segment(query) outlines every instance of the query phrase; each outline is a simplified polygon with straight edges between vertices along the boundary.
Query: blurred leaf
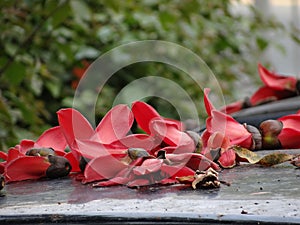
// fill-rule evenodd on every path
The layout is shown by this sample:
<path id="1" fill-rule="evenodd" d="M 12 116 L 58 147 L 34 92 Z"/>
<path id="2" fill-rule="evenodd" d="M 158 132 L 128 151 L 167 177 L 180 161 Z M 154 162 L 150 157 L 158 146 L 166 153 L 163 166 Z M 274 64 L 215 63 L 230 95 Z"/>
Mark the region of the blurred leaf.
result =
<path id="1" fill-rule="evenodd" d="M 11 85 L 16 86 L 17 86 L 22 82 L 26 75 L 26 67 L 24 64 L 17 62 L 12 62 L 6 70 L 4 74 L 5 78 Z"/>
<path id="2" fill-rule="evenodd" d="M 62 6 L 57 9 L 51 18 L 51 23 L 53 27 L 56 27 L 66 20 L 70 15 L 70 9 L 69 4 L 63 4 Z M 48 1 L 51 2 L 56 2 L 54 1 Z M 71 2 L 73 2 L 72 0 Z"/>
<path id="3" fill-rule="evenodd" d="M 264 51 L 268 45 L 268 41 L 266 39 L 259 37 L 257 37 L 256 40 L 258 46 L 260 50 Z"/>
<path id="4" fill-rule="evenodd" d="M 16 52 L 18 48 L 18 45 L 11 43 L 6 43 L 5 48 L 6 53 L 11 56 L 13 56 Z"/>
<path id="5" fill-rule="evenodd" d="M 32 77 L 31 82 L 31 86 L 32 90 L 36 96 L 39 96 L 41 94 L 42 90 L 43 82 L 39 76 L 35 75 L 33 76 Z"/>
<path id="6" fill-rule="evenodd" d="M 75 56 L 76 59 L 78 60 L 86 58 L 90 59 L 91 58 L 96 58 L 100 55 L 100 51 L 92 47 L 88 46 L 81 46 L 76 55 Z"/>
<path id="7" fill-rule="evenodd" d="M 17 98 L 19 97 L 12 95 L 14 94 L 10 94 L 9 96 L 10 98 L 18 108 L 22 114 L 24 120 L 29 123 L 33 123 L 36 122 L 35 116 L 35 112 L 33 111 L 32 110 L 31 105 L 27 105 L 26 102 L 22 101 L 22 98 Z"/>
<path id="8" fill-rule="evenodd" d="M 53 97 L 55 98 L 59 97 L 61 89 L 61 83 L 60 85 L 59 81 L 55 80 L 57 81 L 53 80 L 48 80 L 50 81 L 46 81 L 45 84 L 45 85 L 50 92 Z"/>
<path id="9" fill-rule="evenodd" d="M 85 2 L 86 1 L 80 0 L 72 0 L 71 2 L 70 0 L 70 5 L 73 11 L 73 15 L 75 19 L 76 22 L 84 26 L 84 21 L 86 21 L 90 20 L 91 16 L 91 12 L 88 6 Z"/>
<path id="10" fill-rule="evenodd" d="M 299 44 L 300 44 L 300 39 L 299 35 L 295 34 L 296 33 L 292 33 L 291 36 L 294 41 Z"/>

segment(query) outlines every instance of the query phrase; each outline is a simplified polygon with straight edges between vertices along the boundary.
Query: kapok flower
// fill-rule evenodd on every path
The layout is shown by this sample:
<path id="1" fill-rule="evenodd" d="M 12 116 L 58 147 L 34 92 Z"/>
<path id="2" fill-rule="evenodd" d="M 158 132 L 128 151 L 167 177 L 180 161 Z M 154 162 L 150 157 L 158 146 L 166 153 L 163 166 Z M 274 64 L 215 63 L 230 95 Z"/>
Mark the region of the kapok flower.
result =
<path id="1" fill-rule="evenodd" d="M 236 163 L 236 156 L 234 151 L 229 147 L 236 145 L 246 148 L 251 149 L 255 148 L 255 141 L 253 138 L 251 133 L 247 130 L 247 126 L 241 124 L 234 120 L 231 116 L 217 110 L 215 108 L 209 99 L 208 96 L 210 89 L 204 89 L 204 102 L 207 113 L 209 116 L 206 121 L 206 129 L 201 135 L 203 147 L 201 153 L 213 160 L 217 160 L 220 165 L 224 168 L 228 168 L 233 167 Z"/>
<path id="2" fill-rule="evenodd" d="M 206 121 L 206 127 L 208 134 L 205 135 L 208 137 L 214 133 L 218 132 L 229 138 L 231 145 L 238 145 L 245 148 L 252 149 L 253 147 L 253 141 L 251 133 L 247 130 L 245 126 L 241 124 L 231 117 L 231 116 L 217 110 L 215 108 L 208 98 L 209 89 L 204 89 L 204 99 L 206 111 L 209 116 Z M 207 140 L 203 140 L 203 143 L 207 143 Z"/>
<path id="3" fill-rule="evenodd" d="M 261 79 L 265 86 L 260 87 L 251 97 L 244 100 L 242 100 L 229 104 L 219 110 L 228 114 L 231 114 L 245 108 L 251 107 L 267 103 L 273 101 L 284 99 L 291 97 L 296 96 L 299 91 L 300 83 L 295 77 L 291 76 L 284 76 L 268 70 L 260 64 L 258 64 L 258 69 L 259 75 Z"/>
<path id="4" fill-rule="evenodd" d="M 284 76 L 277 74 L 278 73 L 268 71 L 267 69 L 260 64 L 259 63 L 258 68 L 259 74 L 262 81 L 265 85 L 266 86 L 271 88 L 275 90 L 281 91 L 285 90 L 293 92 L 296 92 L 297 90 L 297 85 L 298 81 L 295 77 L 289 76 Z"/>
<path id="5" fill-rule="evenodd" d="M 262 135 L 262 143 L 264 149 L 277 149 L 281 148 L 286 149 L 293 149 L 300 148 L 300 144 L 299 140 L 300 136 L 300 110 L 297 113 L 284 116 L 275 120 L 269 120 L 263 121 L 260 125 L 260 131 Z"/>
<path id="6" fill-rule="evenodd" d="M 66 142 L 61 132 L 60 127 L 57 126 L 49 129 L 40 136 L 37 141 L 29 140 L 22 140 L 19 144 L 14 147 L 9 149 L 7 154 L 5 158 L 6 161 L 1 164 L 4 166 L 4 171 L 5 181 L 8 182 L 18 181 L 32 179 L 38 179 L 44 177 L 49 177 L 53 178 L 68 175 L 72 168 L 72 162 L 61 156 L 67 155 L 64 151 L 66 147 Z"/>
<path id="7" fill-rule="evenodd" d="M 295 93 L 292 92 L 287 90 L 276 90 L 272 88 L 267 86 L 260 87 L 251 97 L 249 101 L 250 101 L 251 106 L 255 106 L 279 100 L 284 99 L 295 96 Z"/>
<path id="8" fill-rule="evenodd" d="M 283 127 L 281 131 L 278 136 L 278 138 L 281 144 L 282 148 L 291 149 L 295 149 L 300 148 L 300 112 L 299 110 L 296 114 L 292 114 L 290 115 L 284 116 L 278 119 L 278 121 L 282 121 Z"/>

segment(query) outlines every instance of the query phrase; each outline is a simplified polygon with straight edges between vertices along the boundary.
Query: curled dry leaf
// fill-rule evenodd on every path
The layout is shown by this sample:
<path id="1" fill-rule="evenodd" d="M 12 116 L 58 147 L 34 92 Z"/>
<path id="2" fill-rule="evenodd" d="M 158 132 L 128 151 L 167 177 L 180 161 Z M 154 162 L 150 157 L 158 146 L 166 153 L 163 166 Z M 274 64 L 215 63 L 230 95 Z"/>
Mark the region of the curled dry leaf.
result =
<path id="1" fill-rule="evenodd" d="M 267 167 L 283 163 L 291 160 L 295 158 L 295 155 L 291 154 L 284 153 L 278 152 L 272 152 L 272 153 L 265 156 L 261 157 L 257 154 L 245 148 L 239 147 L 240 146 L 235 146 L 232 148 L 241 160 L 242 161 L 246 161 L 252 164 L 259 164 Z"/>
<path id="2" fill-rule="evenodd" d="M 243 148 L 239 146 L 233 146 L 232 148 L 240 159 L 240 161 L 245 161 L 250 163 L 253 164 L 257 163 L 262 158 L 259 155 L 245 148 Z"/>
<path id="3" fill-rule="evenodd" d="M 193 189 L 206 188 L 219 188 L 221 182 L 219 181 L 218 174 L 214 169 L 210 168 L 205 171 L 196 171 L 194 178 L 195 178 L 192 184 Z"/>
<path id="4" fill-rule="evenodd" d="M 279 164 L 292 160 L 295 156 L 290 154 L 275 152 L 273 153 L 272 153 L 263 157 L 258 163 L 265 166 L 271 166 Z"/>

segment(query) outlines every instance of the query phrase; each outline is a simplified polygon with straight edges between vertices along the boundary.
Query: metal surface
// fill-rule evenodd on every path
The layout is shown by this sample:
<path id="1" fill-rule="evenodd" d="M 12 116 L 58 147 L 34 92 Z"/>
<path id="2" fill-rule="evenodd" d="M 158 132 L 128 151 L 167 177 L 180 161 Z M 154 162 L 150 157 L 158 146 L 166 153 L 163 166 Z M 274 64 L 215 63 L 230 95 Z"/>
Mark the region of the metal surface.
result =
<path id="1" fill-rule="evenodd" d="M 232 115 L 235 119 L 241 123 L 245 123 L 258 127 L 261 122 L 268 119 L 276 119 L 283 116 L 295 113 L 300 109 L 300 96 L 296 96 L 298 97 L 294 97 L 280 100 L 261 105 L 244 109 L 236 113 L 232 114 Z"/>
<path id="2" fill-rule="evenodd" d="M 48 224 L 52 223 L 79 224 L 93 223 L 114 224 L 194 224 L 198 223 L 213 224 L 300 224 L 300 171 L 289 164 L 285 163 L 274 167 L 268 168 L 255 165 L 243 165 L 230 169 L 225 170 L 220 173 L 220 179 L 231 183 L 231 186 L 222 185 L 220 189 L 208 190 L 193 190 L 189 187 L 181 185 L 144 187 L 137 189 L 131 189 L 121 186 L 116 187 L 94 188 L 88 185 L 83 185 L 71 178 L 62 179 L 19 182 L 8 184 L 4 190 L 5 196 L 0 198 L 0 224 Z M 300 153 L 300 150 L 294 150 L 293 153 Z M 267 152 L 260 153 L 267 154 Z"/>

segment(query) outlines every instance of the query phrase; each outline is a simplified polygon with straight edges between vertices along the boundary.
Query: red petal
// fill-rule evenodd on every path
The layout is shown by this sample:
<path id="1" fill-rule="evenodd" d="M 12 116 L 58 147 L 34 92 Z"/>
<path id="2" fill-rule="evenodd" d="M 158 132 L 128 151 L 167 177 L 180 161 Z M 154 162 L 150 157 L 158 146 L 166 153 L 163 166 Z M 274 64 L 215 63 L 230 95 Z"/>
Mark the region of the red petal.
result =
<path id="1" fill-rule="evenodd" d="M 284 90 L 280 91 L 274 89 L 267 86 L 264 86 L 260 88 L 251 96 L 250 101 L 251 105 L 254 106 L 266 103 L 272 101 L 274 101 L 287 98 L 295 95 L 293 92 Z"/>
<path id="2" fill-rule="evenodd" d="M 161 118 L 161 117 L 155 109 L 149 105 L 143 102 L 137 101 L 132 104 L 132 111 L 136 120 L 138 124 L 146 133 L 151 134 L 150 127 L 150 123 L 153 119 L 157 118 Z"/>
<path id="3" fill-rule="evenodd" d="M 178 177 L 194 175 L 195 173 L 195 171 L 183 165 L 172 166 L 164 164 L 163 164 L 161 168 L 162 171 L 168 175 L 168 176 L 164 178 L 170 178 L 175 180 L 177 176 Z"/>
<path id="4" fill-rule="evenodd" d="M 8 150 L 7 161 L 8 162 L 9 162 L 16 159 L 16 158 L 21 157 L 26 155 L 22 153 L 17 149 L 16 148 L 12 148 Z"/>
<path id="5" fill-rule="evenodd" d="M 183 131 L 185 130 L 185 126 L 184 123 L 183 123 L 180 121 L 173 119 L 167 118 L 163 118 L 164 121 L 166 121 L 166 123 L 171 124 L 173 123 L 177 128 L 178 130 Z"/>
<path id="6" fill-rule="evenodd" d="M 129 131 L 133 123 L 134 119 L 133 115 L 131 111 L 128 106 L 121 104 L 112 108 L 105 116 L 101 121 L 98 126 L 97 125 L 96 131 L 101 142 L 105 144 L 108 144 L 115 141 L 120 139 L 126 136 L 126 135 Z"/>
<path id="7" fill-rule="evenodd" d="M 87 165 L 84 172 L 84 177 L 85 177 L 83 181 L 85 183 L 113 178 L 114 176 L 122 170 L 128 167 L 129 166 L 125 164 L 119 160 L 115 158 L 110 155 L 105 155 L 107 156 L 101 156 L 97 158 L 91 160 Z"/>
<path id="8" fill-rule="evenodd" d="M 235 166 L 236 162 L 235 163 L 236 156 L 234 150 L 230 149 L 228 150 L 227 150 L 221 154 L 220 159 L 219 157 L 218 161 L 223 168 L 231 168 Z"/>
<path id="9" fill-rule="evenodd" d="M 97 158 L 101 156 L 110 155 L 112 155 L 119 158 L 122 157 L 126 154 L 126 150 L 128 149 L 116 149 L 109 145 L 105 145 L 98 142 L 88 140 L 84 140 L 82 141 L 78 140 L 77 142 L 78 148 L 76 151 L 77 151 L 81 154 L 80 155 L 85 157 L 89 159 Z"/>
<path id="10" fill-rule="evenodd" d="M 125 148 L 142 148 L 148 151 L 149 151 L 156 147 L 162 142 L 153 137 L 146 134 L 131 134 L 133 135 L 129 135 L 121 139 L 116 142 L 111 143 L 112 146 L 122 146 Z"/>
<path id="11" fill-rule="evenodd" d="M 66 156 L 64 156 L 70 163 L 72 168 L 71 172 L 81 172 L 81 169 L 79 168 L 79 164 L 78 160 L 77 160 L 72 152 L 70 152 L 64 155 Z"/>
<path id="12" fill-rule="evenodd" d="M 209 117 L 210 115 L 211 117 L 211 111 L 215 109 L 215 108 L 208 97 L 210 90 L 209 88 L 205 88 L 204 91 L 204 103 L 206 111 Z"/>
<path id="13" fill-rule="evenodd" d="M 21 141 L 19 146 L 17 147 L 19 147 L 19 151 L 25 154 L 28 150 L 34 147 L 35 142 L 31 140 L 30 140 L 25 139 Z"/>
<path id="14" fill-rule="evenodd" d="M 246 148 L 250 148 L 252 144 L 252 135 L 248 132 L 244 126 L 240 124 L 230 116 L 216 110 L 212 110 L 212 117 L 208 118 L 207 121 L 207 128 L 209 133 L 219 132 L 225 136 L 229 138 L 232 145 L 239 145 Z"/>
<path id="15" fill-rule="evenodd" d="M 4 175 L 7 182 L 19 181 L 33 179 L 38 179 L 46 176 L 46 171 L 50 165 L 50 164 L 44 157 L 34 156 L 23 156 L 25 157 L 20 157 L 12 161 L 6 165 L 5 171 Z"/>
<path id="16" fill-rule="evenodd" d="M 0 159 L 4 160 L 5 161 L 6 161 L 8 156 L 7 157 L 7 153 L 0 151 Z"/>
<path id="17" fill-rule="evenodd" d="M 159 137 L 166 143 L 172 146 L 184 147 L 188 153 L 195 150 L 195 144 L 191 137 L 186 133 L 179 130 L 178 130 L 177 126 L 173 123 L 168 123 L 167 121 L 160 119 L 156 119 L 151 122 L 151 133 Z"/>
<path id="18" fill-rule="evenodd" d="M 226 149 L 230 146 L 230 142 L 229 138 L 225 136 L 222 133 L 218 132 L 214 132 L 209 138 L 208 143 L 208 147 L 211 149 L 223 148 Z"/>
<path id="19" fill-rule="evenodd" d="M 300 131 L 298 127 L 298 130 L 290 128 L 283 128 L 279 135 L 278 134 L 278 139 L 279 139 L 281 144 L 283 148 L 288 149 L 295 149 L 300 148 Z"/>
<path id="20" fill-rule="evenodd" d="M 297 80 L 295 77 L 287 76 L 283 76 L 269 71 L 260 64 L 259 63 L 258 68 L 259 74 L 261 78 L 265 85 L 273 89 L 281 91 L 284 90 L 289 90 L 295 92 L 296 90 L 296 86 Z"/>
<path id="21" fill-rule="evenodd" d="M 284 116 L 278 119 L 280 121 L 283 123 L 283 128 L 279 135 L 278 134 L 278 139 L 279 139 L 283 148 L 300 148 L 300 140 L 299 142 L 300 134 L 300 114 L 293 114 L 285 116 Z"/>
<path id="22" fill-rule="evenodd" d="M 36 145 L 43 147 L 52 147 L 54 150 L 64 152 L 65 149 L 67 144 L 66 141 L 66 140 L 61 130 L 60 126 L 56 126 L 45 131 L 39 138 L 36 142 Z"/>
<path id="23" fill-rule="evenodd" d="M 280 121 L 283 123 L 283 128 L 292 128 L 298 130 L 300 130 L 300 114 L 293 114 L 285 116 L 284 116 L 278 119 Z"/>
<path id="24" fill-rule="evenodd" d="M 136 175 L 143 175 L 159 171 L 162 165 L 163 161 L 164 160 L 158 159 L 146 159 L 142 164 L 141 166 L 137 166 L 133 169 L 133 173 Z"/>
<path id="25" fill-rule="evenodd" d="M 201 133 L 201 137 L 202 145 L 201 154 L 205 155 L 210 149 L 208 146 L 208 141 L 211 134 L 206 128 L 202 134 Z M 211 118 L 210 119 L 211 121 Z"/>
<path id="26" fill-rule="evenodd" d="M 205 170 L 211 167 L 216 170 L 220 170 L 219 166 L 217 164 L 210 160 L 208 158 L 201 154 L 195 153 L 185 153 L 181 154 L 166 154 L 166 158 L 171 161 L 171 162 L 176 164 L 180 163 L 184 163 L 185 165 L 193 170 Z"/>
<path id="27" fill-rule="evenodd" d="M 231 114 L 239 111 L 243 109 L 244 103 L 243 101 L 236 101 L 238 102 L 234 102 L 227 105 L 221 108 L 220 111 L 227 114 Z"/>
<path id="28" fill-rule="evenodd" d="M 58 120 L 63 133 L 69 146 L 72 149 L 75 145 L 76 147 L 76 139 L 81 140 L 85 139 L 89 139 L 93 136 L 94 132 L 93 128 L 87 120 L 81 113 L 76 110 L 71 108 L 66 108 L 68 109 L 62 109 L 57 112 L 58 116 Z"/>
<path id="29" fill-rule="evenodd" d="M 146 179 L 136 179 L 132 181 L 127 183 L 127 186 L 131 188 L 143 186 L 146 186 L 150 184 L 150 180 Z"/>
<path id="30" fill-rule="evenodd" d="M 164 151 L 168 154 L 179 154 L 177 155 L 181 154 L 190 153 L 194 152 L 194 149 L 188 148 L 190 149 L 186 149 L 185 146 L 166 146 L 168 147 L 161 148 L 156 150 L 155 152 L 160 151 L 158 150 L 162 150 Z"/>

